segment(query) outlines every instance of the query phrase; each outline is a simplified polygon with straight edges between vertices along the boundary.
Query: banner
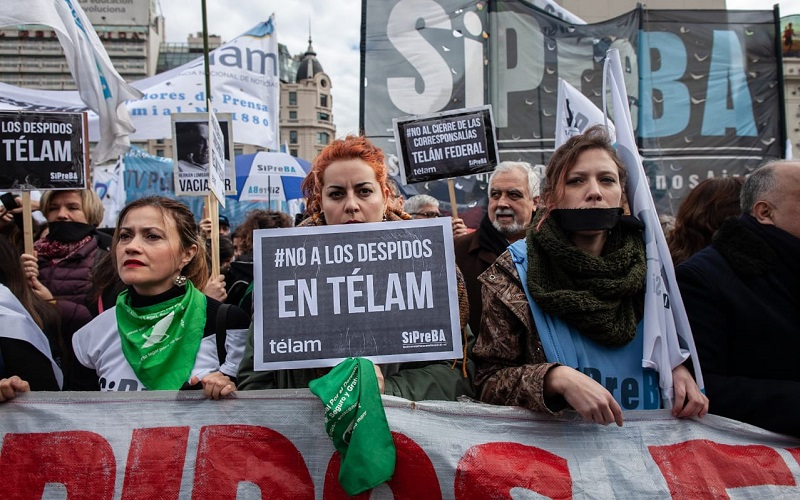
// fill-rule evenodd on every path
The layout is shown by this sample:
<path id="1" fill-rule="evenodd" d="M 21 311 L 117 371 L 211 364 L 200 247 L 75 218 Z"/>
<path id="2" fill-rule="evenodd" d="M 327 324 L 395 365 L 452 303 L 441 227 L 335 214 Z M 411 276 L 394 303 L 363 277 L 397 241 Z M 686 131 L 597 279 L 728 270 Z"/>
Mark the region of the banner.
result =
<path id="1" fill-rule="evenodd" d="M 87 185 L 88 145 L 85 140 L 85 116 L 81 113 L 34 113 L 0 112 L 0 158 L 2 165 L 0 169 L 0 189 L 9 190 L 85 189 Z"/>
<path id="2" fill-rule="evenodd" d="M 142 98 L 142 94 L 124 81 L 115 69 L 105 49 L 77 0 L 4 0 L 0 13 L 0 26 L 34 24 L 50 26 L 55 30 L 65 53 L 70 70 L 78 90 L 70 93 L 72 105 L 65 106 L 62 101 L 57 108 L 45 109 L 39 107 L 21 106 L 2 108 L 35 111 L 85 111 L 83 103 L 100 117 L 97 132 L 91 139 L 98 142 L 92 158 L 97 163 L 103 163 L 125 153 L 129 147 L 129 136 L 134 130 L 128 111 L 124 106 L 125 100 Z"/>
<path id="3" fill-rule="evenodd" d="M 463 354 L 451 223 L 449 218 L 437 219 L 258 230 L 253 233 L 254 264 L 254 335 L 255 369 L 262 370 L 333 366 L 349 357 L 367 357 L 376 364 L 460 358 Z"/>
<path id="4" fill-rule="evenodd" d="M 522 1 L 467 2 L 462 0 L 367 0 L 365 4 L 362 59 L 366 83 L 361 115 L 364 132 L 390 153 L 397 148 L 390 140 L 391 120 L 398 116 L 426 114 L 492 104 L 501 160 L 521 160 L 545 165 L 553 152 L 556 126 L 558 78 L 563 79 L 602 108 L 602 65 L 606 50 L 616 48 L 620 53 L 634 128 L 658 211 L 672 214 L 686 191 L 708 176 L 744 175 L 765 160 L 782 156 L 784 126 L 781 122 L 780 71 L 776 49 L 776 30 L 772 11 L 663 11 L 648 9 L 645 18 L 638 9 L 601 23 L 583 24 L 563 21 Z M 446 200 L 436 184 L 413 187 Z M 481 201 L 465 197 L 465 206 Z"/>
<path id="5" fill-rule="evenodd" d="M 135 393 L 28 393 L 0 406 L 0 468 L 3 472 L 3 493 L 6 498 L 188 498 L 203 499 L 276 498 L 337 500 L 347 498 L 338 482 L 340 459 L 323 427 L 323 404 L 306 389 L 239 392 L 235 398 L 218 401 L 206 400 L 196 391 L 180 393 L 161 391 Z M 397 452 L 396 470 L 390 481 L 356 498 L 477 499 L 496 498 L 751 498 L 794 499 L 800 495 L 800 441 L 710 414 L 699 420 L 676 420 L 665 410 L 623 412 L 625 424 L 620 428 L 534 413 L 517 408 L 462 402 L 414 402 L 384 395 L 384 407 Z"/>
<path id="6" fill-rule="evenodd" d="M 278 64 L 278 48 L 273 19 L 269 19 L 209 53 L 212 91 L 212 105 L 216 113 L 230 113 L 235 124 L 237 142 L 278 150 L 279 145 L 278 120 L 280 88 Z M 174 113 L 207 112 L 205 91 L 203 57 L 177 68 L 130 84 L 143 92 L 144 97 L 138 100 L 130 100 L 125 104 L 137 130 L 129 136 L 134 140 L 162 139 L 171 137 L 170 115 Z M 76 92 L 30 90 L 0 83 L 0 109 L 49 111 L 60 110 L 80 110 L 85 108 Z M 100 131 L 94 118 L 90 115 L 90 140 L 98 141 Z"/>
<path id="7" fill-rule="evenodd" d="M 176 113 L 171 115 L 173 144 L 173 157 L 178 159 L 175 165 L 175 193 L 179 196 L 206 196 L 210 193 L 209 184 L 212 130 L 208 112 L 200 113 Z M 223 171 L 224 192 L 228 195 L 236 195 L 234 156 L 234 143 L 232 131 L 232 116 L 228 113 L 220 113 L 216 115 L 222 137 Z"/>

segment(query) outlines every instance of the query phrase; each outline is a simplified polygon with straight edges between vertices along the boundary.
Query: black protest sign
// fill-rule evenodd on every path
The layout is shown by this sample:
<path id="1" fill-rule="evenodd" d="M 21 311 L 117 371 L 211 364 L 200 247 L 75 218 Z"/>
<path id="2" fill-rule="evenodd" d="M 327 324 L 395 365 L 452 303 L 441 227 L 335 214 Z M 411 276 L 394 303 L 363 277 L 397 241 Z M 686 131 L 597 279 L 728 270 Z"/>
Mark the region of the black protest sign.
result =
<path id="1" fill-rule="evenodd" d="M 0 190 L 20 190 L 85 189 L 87 185 L 88 146 L 85 136 L 85 116 L 81 113 L 7 112 L 0 112 L 0 156 L 3 166 L 0 170 Z"/>
<path id="2" fill-rule="evenodd" d="M 491 111 L 489 106 L 438 113 L 430 115 L 393 120 L 395 138 L 398 148 L 398 155 L 401 165 L 401 177 L 404 184 L 456 177 L 492 171 L 498 162 L 497 148 Z"/>
<path id="3" fill-rule="evenodd" d="M 254 303 L 255 308 L 254 365 L 257 370 L 265 370 L 333 366 L 346 357 L 366 357 L 377 363 L 388 363 L 461 358 L 462 348 L 451 223 L 448 217 L 435 220 L 422 220 L 264 230 L 254 231 L 254 256 L 255 270 Z"/>

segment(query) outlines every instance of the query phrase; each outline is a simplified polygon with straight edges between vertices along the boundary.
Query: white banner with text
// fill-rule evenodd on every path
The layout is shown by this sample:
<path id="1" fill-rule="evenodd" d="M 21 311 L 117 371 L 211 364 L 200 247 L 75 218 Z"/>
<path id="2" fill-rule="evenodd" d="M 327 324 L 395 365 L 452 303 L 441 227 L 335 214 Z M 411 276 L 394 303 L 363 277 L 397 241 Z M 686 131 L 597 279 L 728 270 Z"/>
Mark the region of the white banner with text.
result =
<path id="1" fill-rule="evenodd" d="M 338 482 L 340 458 L 324 431 L 322 403 L 307 390 L 243 391 L 234 398 L 219 401 L 205 400 L 199 392 L 87 393 L 28 393 L 0 406 L 0 468 L 3 472 L 3 498 L 145 498 L 244 499 L 249 498 L 348 499 Z M 700 420 L 677 420 L 663 410 L 624 412 L 625 425 L 621 428 L 533 413 L 522 409 L 461 402 L 416 402 L 386 396 L 382 399 L 397 451 L 396 471 L 390 481 L 355 498 L 477 499 L 494 498 L 765 498 L 797 498 L 800 494 L 800 441 L 741 423 L 710 415 Z"/>

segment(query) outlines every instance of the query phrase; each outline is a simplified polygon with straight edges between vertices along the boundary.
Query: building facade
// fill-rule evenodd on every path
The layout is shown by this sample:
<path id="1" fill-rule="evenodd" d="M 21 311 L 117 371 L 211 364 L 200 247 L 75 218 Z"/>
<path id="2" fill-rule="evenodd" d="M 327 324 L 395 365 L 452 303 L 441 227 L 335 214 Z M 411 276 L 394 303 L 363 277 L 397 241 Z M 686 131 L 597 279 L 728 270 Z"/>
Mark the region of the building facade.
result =
<path id="1" fill-rule="evenodd" d="M 595 0 L 591 1 L 581 0 L 554 0 L 561 6 L 588 23 L 594 23 L 608 20 L 617 16 L 635 9 L 642 2 L 635 0 Z M 693 9 L 726 10 L 726 0 L 651 0 L 646 3 L 645 8 L 654 9 L 667 9 L 680 10 Z M 765 8 L 768 8 L 765 1 Z"/>
<path id="2" fill-rule="evenodd" d="M 332 86 L 330 78 L 323 70 L 321 65 L 317 59 L 309 36 L 309 45 L 307 51 L 300 57 L 294 81 L 281 81 L 281 92 L 279 116 L 281 143 L 286 145 L 288 151 L 291 155 L 311 161 L 335 138 L 336 128 L 333 122 L 333 100 L 331 90 Z"/>

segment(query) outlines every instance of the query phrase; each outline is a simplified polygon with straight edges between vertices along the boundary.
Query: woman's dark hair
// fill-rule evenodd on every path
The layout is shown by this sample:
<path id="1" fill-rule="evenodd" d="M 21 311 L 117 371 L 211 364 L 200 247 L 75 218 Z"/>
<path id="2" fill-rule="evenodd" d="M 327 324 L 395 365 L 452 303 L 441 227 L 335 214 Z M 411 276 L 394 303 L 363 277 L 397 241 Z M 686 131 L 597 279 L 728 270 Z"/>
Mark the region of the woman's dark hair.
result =
<path id="1" fill-rule="evenodd" d="M 205 245 L 200 239 L 193 213 L 187 206 L 176 200 L 161 196 L 150 196 L 133 201 L 120 210 L 112 241 L 111 257 L 115 271 L 118 267 L 116 259 L 116 249 L 120 236 L 120 229 L 128 213 L 132 210 L 147 207 L 152 207 L 158 209 L 164 217 L 169 217 L 174 220 L 178 234 L 181 249 L 186 250 L 195 244 L 197 248 L 197 252 L 191 261 L 184 266 L 181 273 L 190 280 L 198 290 L 203 290 L 209 278 L 209 272 L 206 260 L 206 252 Z"/>
<path id="2" fill-rule="evenodd" d="M 37 296 L 32 290 L 25 277 L 20 265 L 19 254 L 16 248 L 9 238 L 4 235 L 0 234 L 0 282 L 12 292 L 31 316 L 36 324 L 45 332 L 54 333 L 53 328 L 57 329 L 60 324 L 60 314 L 57 308 Z"/>
<path id="3" fill-rule="evenodd" d="M 242 240 L 240 248 L 242 254 L 250 254 L 253 250 L 253 231 L 260 229 L 279 228 L 284 228 L 293 227 L 293 222 L 292 217 L 285 213 L 278 211 L 257 209 L 248 212 L 245 221 L 236 229 L 241 231 L 240 236 Z"/>
<path id="4" fill-rule="evenodd" d="M 728 177 L 724 178 L 710 178 L 701 182 L 684 198 L 677 212 L 673 228 L 669 234 L 667 241 L 674 265 L 680 264 L 711 243 L 712 236 L 726 218 L 741 214 L 740 195 L 744 181 L 742 177 Z"/>

